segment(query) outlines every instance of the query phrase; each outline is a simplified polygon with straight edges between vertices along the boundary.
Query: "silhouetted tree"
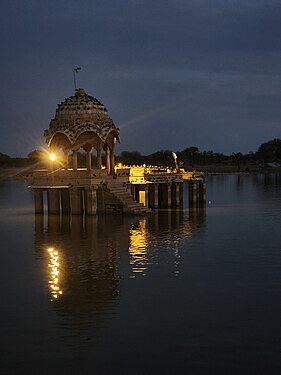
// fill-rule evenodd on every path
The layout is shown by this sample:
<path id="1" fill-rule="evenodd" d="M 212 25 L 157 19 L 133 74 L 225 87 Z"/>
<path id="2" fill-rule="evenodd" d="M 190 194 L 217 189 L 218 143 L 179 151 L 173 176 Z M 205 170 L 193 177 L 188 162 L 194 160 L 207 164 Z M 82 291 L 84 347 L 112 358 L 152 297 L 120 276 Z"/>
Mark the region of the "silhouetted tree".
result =
<path id="1" fill-rule="evenodd" d="M 174 161 L 171 150 L 163 150 L 156 152 L 147 156 L 146 159 L 146 164 L 148 164 L 153 165 L 151 164 L 162 166 L 174 166 Z"/>
<path id="2" fill-rule="evenodd" d="M 258 149 L 257 156 L 265 161 L 276 161 L 281 159 L 281 139 L 274 139 L 262 144 Z"/>
<path id="3" fill-rule="evenodd" d="M 144 162 L 144 158 L 141 154 L 140 152 L 135 151 L 129 152 L 131 151 L 123 151 L 118 158 L 119 159 L 117 160 L 126 165 L 132 165 L 143 164 Z"/>
<path id="4" fill-rule="evenodd" d="M 236 153 L 234 153 L 232 154 L 233 158 L 234 161 L 237 166 L 237 171 L 240 172 L 241 168 L 241 163 L 243 156 L 244 155 L 240 152 Z"/>
<path id="5" fill-rule="evenodd" d="M 1 153 L 0 154 L 0 166 L 2 167 L 9 166 L 7 165 L 11 164 L 11 157 L 5 154 Z"/>
<path id="6" fill-rule="evenodd" d="M 183 154 L 184 154 L 186 159 L 192 162 L 195 162 L 196 160 L 196 155 L 197 155 L 199 151 L 198 147 L 192 146 L 190 147 L 189 147 L 183 150 Z"/>
<path id="7" fill-rule="evenodd" d="M 31 163 L 35 163 L 39 162 L 43 160 L 44 155 L 43 151 L 39 150 L 35 150 L 31 151 L 28 155 L 28 159 Z"/>

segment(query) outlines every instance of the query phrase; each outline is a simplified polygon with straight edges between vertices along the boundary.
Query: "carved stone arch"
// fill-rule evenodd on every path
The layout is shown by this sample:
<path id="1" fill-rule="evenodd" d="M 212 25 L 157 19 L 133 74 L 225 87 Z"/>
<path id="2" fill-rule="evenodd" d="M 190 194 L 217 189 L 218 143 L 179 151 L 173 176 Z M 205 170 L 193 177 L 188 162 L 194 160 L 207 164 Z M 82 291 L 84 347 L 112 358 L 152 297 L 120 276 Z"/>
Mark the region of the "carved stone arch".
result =
<path id="1" fill-rule="evenodd" d="M 61 132 L 57 132 L 53 134 L 49 141 L 48 146 L 52 149 L 60 149 L 67 150 L 71 149 L 72 145 L 72 144 L 69 138 L 65 133 Z"/>
<path id="2" fill-rule="evenodd" d="M 96 150 L 101 147 L 100 146 L 102 143 L 102 141 L 100 137 L 94 132 L 90 131 L 85 131 L 78 136 L 74 143 L 73 147 L 76 149 L 84 146 L 85 145 L 91 145 Z"/>

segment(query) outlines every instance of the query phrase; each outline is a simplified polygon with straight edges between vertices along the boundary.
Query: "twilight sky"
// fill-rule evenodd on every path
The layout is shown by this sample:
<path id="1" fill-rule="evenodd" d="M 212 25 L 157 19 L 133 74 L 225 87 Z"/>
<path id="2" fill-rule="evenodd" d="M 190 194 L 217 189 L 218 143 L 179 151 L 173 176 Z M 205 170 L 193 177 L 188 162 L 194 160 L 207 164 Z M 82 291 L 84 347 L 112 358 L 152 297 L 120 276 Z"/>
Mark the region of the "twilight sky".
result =
<path id="1" fill-rule="evenodd" d="M 197 146 L 201 150 L 211 150 L 224 153 L 256 151 L 260 144 L 274 138 L 281 138 L 281 0 L 84 0 L 1 0 L 0 9 L 1 56 L 0 63 L 1 80 L 0 105 L 0 152 L 15 156 L 25 156 L 31 151 L 44 145 L 43 133 L 54 116 L 57 104 L 74 93 L 73 68 L 82 67 L 77 76 L 77 86 L 85 89 L 88 94 L 96 97 L 106 106 L 117 127 L 121 129 L 121 142 L 116 152 L 137 150 L 145 154 L 163 149 L 180 150 L 190 146 Z"/>

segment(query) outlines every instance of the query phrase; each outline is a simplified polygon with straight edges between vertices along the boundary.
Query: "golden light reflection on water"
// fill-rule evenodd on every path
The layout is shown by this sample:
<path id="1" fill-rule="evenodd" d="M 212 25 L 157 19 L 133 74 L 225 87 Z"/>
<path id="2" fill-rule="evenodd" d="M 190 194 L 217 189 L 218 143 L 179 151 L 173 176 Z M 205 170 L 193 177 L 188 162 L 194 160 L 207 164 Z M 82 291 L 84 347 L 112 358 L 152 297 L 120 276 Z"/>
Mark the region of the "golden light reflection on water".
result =
<path id="1" fill-rule="evenodd" d="M 51 297 L 50 301 L 52 301 L 56 300 L 62 295 L 62 291 L 60 287 L 60 274 L 59 265 L 60 267 L 59 260 L 59 252 L 52 247 L 51 247 L 49 248 L 48 249 L 49 257 L 50 257 L 49 261 L 48 266 L 50 269 L 50 275 L 49 286 L 51 294 Z"/>
<path id="2" fill-rule="evenodd" d="M 145 218 L 138 223 L 137 228 L 130 229 L 129 233 L 130 241 L 129 249 L 130 259 L 130 265 L 132 266 L 132 270 L 134 274 L 139 273 L 143 275 L 147 268 L 147 253 L 148 241 L 147 224 Z"/>

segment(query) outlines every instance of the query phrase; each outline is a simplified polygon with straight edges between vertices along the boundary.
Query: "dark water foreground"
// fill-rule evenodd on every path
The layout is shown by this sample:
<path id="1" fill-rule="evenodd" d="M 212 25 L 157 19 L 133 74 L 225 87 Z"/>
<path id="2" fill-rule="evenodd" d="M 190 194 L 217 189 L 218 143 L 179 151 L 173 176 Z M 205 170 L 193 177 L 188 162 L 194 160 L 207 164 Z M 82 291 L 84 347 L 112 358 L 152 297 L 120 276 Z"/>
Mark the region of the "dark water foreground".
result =
<path id="1" fill-rule="evenodd" d="M 33 215 L 33 196 L 24 182 L 7 181 L 0 184 L 0 224 L 1 246 L 0 281 L 1 304 L 0 317 L 1 336 L 0 345 L 0 374 L 236 374 L 281 374 L 281 175 L 246 175 L 242 176 L 214 176 L 207 179 L 207 209 L 164 212 L 144 218 L 106 216 L 97 218 L 42 217 Z"/>

